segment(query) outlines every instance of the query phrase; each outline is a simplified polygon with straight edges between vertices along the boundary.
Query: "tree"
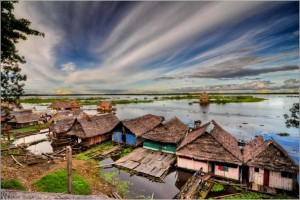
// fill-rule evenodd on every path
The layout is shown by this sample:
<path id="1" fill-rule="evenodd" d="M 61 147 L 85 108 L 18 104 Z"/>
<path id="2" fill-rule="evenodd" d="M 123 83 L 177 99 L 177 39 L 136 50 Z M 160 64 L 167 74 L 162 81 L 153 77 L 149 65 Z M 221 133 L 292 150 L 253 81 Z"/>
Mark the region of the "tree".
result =
<path id="1" fill-rule="evenodd" d="M 294 103 L 292 107 L 292 108 L 289 109 L 291 113 L 291 116 L 287 116 L 289 115 L 285 114 L 284 117 L 286 120 L 286 125 L 288 128 L 293 127 L 299 128 L 299 103 Z"/>
<path id="2" fill-rule="evenodd" d="M 15 45 L 21 40 L 26 40 L 28 35 L 33 35 L 40 36 L 44 37 L 44 33 L 38 31 L 30 28 L 31 21 L 23 18 L 17 19 L 12 12 L 14 8 L 14 3 L 18 3 L 15 1 L 1 1 L 1 101 L 4 102 L 13 103 L 19 105 L 18 100 L 23 93 L 24 95 L 24 91 L 23 87 L 26 85 L 22 81 L 26 81 L 26 75 L 21 75 L 21 68 L 19 67 L 19 63 L 24 64 L 26 61 L 23 56 L 19 55 Z"/>

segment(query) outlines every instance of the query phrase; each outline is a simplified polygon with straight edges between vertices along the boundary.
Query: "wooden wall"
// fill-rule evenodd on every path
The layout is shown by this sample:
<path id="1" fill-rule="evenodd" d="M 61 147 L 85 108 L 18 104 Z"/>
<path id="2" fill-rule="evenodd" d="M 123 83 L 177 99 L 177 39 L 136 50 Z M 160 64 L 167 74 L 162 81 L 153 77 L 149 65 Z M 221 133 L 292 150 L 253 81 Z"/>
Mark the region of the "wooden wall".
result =
<path id="1" fill-rule="evenodd" d="M 197 160 L 193 160 L 189 158 L 185 158 L 178 156 L 177 159 L 177 165 L 178 167 L 197 171 L 202 167 L 203 168 L 203 172 L 208 172 L 209 168 L 209 163 L 205 162 L 202 162 Z"/>
<path id="2" fill-rule="evenodd" d="M 259 172 L 255 172 L 254 167 L 249 167 L 249 182 L 251 182 L 261 185 L 263 185 L 264 171 L 264 169 L 260 168 L 259 167 Z"/>
<path id="3" fill-rule="evenodd" d="M 282 177 L 281 174 L 281 172 L 270 171 L 270 173 L 269 186 L 272 187 L 280 189 L 289 190 L 293 190 L 293 179 L 291 178 Z"/>
<path id="4" fill-rule="evenodd" d="M 111 139 L 112 135 L 113 134 L 109 133 L 107 134 L 99 135 L 94 137 L 88 138 L 86 138 L 82 139 L 82 144 L 86 146 L 89 146 L 94 144 L 99 143 L 103 141 L 105 141 L 109 139 Z"/>
<path id="5" fill-rule="evenodd" d="M 228 171 L 220 170 L 219 171 L 219 166 L 222 166 L 220 165 L 215 164 L 215 169 L 214 174 L 225 177 L 236 180 L 239 180 L 239 167 L 233 168 L 235 167 L 228 167 Z"/>

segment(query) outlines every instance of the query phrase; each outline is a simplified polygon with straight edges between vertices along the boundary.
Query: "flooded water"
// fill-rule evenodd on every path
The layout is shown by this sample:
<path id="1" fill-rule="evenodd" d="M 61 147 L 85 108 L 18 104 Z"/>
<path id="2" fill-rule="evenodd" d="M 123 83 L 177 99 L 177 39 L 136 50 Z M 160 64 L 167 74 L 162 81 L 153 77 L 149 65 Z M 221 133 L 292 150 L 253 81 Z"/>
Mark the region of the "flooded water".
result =
<path id="1" fill-rule="evenodd" d="M 294 103 L 299 102 L 299 97 L 289 97 L 286 95 L 253 95 L 255 96 L 265 98 L 266 100 L 261 102 L 245 103 L 211 104 L 207 106 L 201 106 L 197 104 L 188 105 L 194 100 L 174 100 L 156 101 L 152 103 L 125 104 L 117 105 L 116 115 L 120 120 L 132 118 L 148 114 L 162 115 L 167 120 L 175 116 L 188 125 L 192 127 L 195 120 L 200 120 L 204 123 L 206 123 L 213 119 L 238 139 L 251 140 L 254 136 L 264 132 L 268 132 L 279 143 L 283 146 L 297 163 L 299 162 L 299 129 L 293 128 L 286 128 L 285 123 L 284 114 L 290 114 L 289 108 L 290 109 Z M 153 99 L 156 95 L 96 95 L 94 96 L 68 96 L 71 97 L 77 98 L 100 97 L 105 97 L 113 99 Z M 88 106 L 83 106 L 84 111 L 88 114 L 92 115 L 97 113 L 95 104 Z M 22 104 L 24 108 L 34 107 L 38 110 L 46 110 L 48 106 L 42 106 L 35 104 Z M 290 135 L 286 137 L 281 137 L 276 134 L 282 132 L 290 133 Z M 49 96 L 43 98 L 58 97 L 56 96 Z"/>
<path id="2" fill-rule="evenodd" d="M 180 189 L 187 181 L 192 175 L 192 173 L 178 169 L 172 168 L 170 170 L 162 183 L 152 181 L 144 177 L 130 174 L 131 173 L 126 172 L 115 167 L 110 167 L 112 168 L 101 169 L 101 174 L 112 172 L 117 172 L 117 178 L 121 181 L 129 181 L 130 183 L 128 186 L 129 193 L 126 196 L 126 198 L 140 198 L 140 199 L 149 197 L 150 199 L 152 196 L 156 199 L 171 199 L 175 197 L 179 193 Z M 114 162 L 111 158 L 109 158 L 102 161 L 101 160 L 101 164 L 108 164 Z"/>

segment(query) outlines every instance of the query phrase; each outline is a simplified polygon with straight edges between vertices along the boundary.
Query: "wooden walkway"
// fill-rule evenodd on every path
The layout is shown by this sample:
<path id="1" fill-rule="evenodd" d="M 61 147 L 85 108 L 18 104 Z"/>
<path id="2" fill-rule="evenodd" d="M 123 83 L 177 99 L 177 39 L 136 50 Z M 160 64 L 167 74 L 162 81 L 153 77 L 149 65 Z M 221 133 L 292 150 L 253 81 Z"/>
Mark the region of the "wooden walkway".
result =
<path id="1" fill-rule="evenodd" d="M 174 155 L 172 154 L 161 152 L 151 150 L 142 148 L 138 148 L 126 156 L 116 161 L 115 164 L 116 166 L 123 167 L 144 175 L 149 176 L 163 180 L 167 173 L 170 167 L 174 162 L 176 159 Z"/>
<path id="2" fill-rule="evenodd" d="M 205 174 L 204 176 L 192 176 L 186 183 L 182 188 L 180 192 L 177 197 L 177 198 L 182 199 L 205 199 L 205 198 L 211 189 L 213 185 L 213 183 L 206 181 L 213 175 L 209 174 Z"/>

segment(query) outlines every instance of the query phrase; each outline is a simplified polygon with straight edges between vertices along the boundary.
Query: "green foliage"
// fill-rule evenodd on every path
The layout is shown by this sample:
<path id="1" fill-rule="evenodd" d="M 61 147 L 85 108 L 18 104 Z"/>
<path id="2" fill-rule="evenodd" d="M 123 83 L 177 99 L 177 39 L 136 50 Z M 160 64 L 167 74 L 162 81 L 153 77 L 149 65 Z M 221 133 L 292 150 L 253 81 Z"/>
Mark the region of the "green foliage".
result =
<path id="1" fill-rule="evenodd" d="M 286 120 L 286 127 L 291 128 L 289 127 L 294 127 L 299 128 L 299 103 L 294 103 L 292 107 L 292 108 L 289 109 L 291 113 L 291 115 L 290 116 L 286 114 L 285 113 L 284 117 Z"/>
<path id="2" fill-rule="evenodd" d="M 89 157 L 84 154 L 79 154 L 75 156 L 77 157 L 75 158 L 82 160 L 86 160 L 91 159 Z"/>
<path id="3" fill-rule="evenodd" d="M 6 189 L 13 189 L 20 190 L 24 190 L 26 189 L 24 185 L 20 182 L 14 179 L 9 179 L 11 180 L 1 180 L 1 188 Z"/>
<path id="4" fill-rule="evenodd" d="M 289 133 L 279 133 L 276 135 L 283 136 L 289 136 Z"/>
<path id="5" fill-rule="evenodd" d="M 118 100 L 114 100 L 114 103 L 117 104 L 125 104 L 140 103 L 151 103 L 155 101 L 153 100 L 143 100 L 133 99 L 129 100 L 125 99 L 122 100 L 122 99 Z"/>
<path id="6" fill-rule="evenodd" d="M 95 154 L 99 154 L 108 150 L 114 147 L 116 145 L 111 141 L 107 141 L 105 142 L 100 144 L 100 145 L 88 150 L 89 151 L 86 151 L 80 154 L 76 155 L 76 158 L 83 160 L 91 159 L 89 158 Z"/>
<path id="7" fill-rule="evenodd" d="M 14 8 L 14 3 L 17 3 L 17 1 L 1 1 L 1 101 L 4 101 L 18 104 L 17 100 L 24 92 L 23 88 L 25 84 L 20 82 L 26 81 L 26 75 L 21 75 L 21 69 L 18 64 L 18 62 L 22 64 L 26 62 L 23 56 L 19 55 L 15 45 L 21 40 L 26 40 L 28 35 L 44 36 L 44 34 L 36 30 L 30 28 L 31 21 L 23 18 L 17 19 L 12 12 L 13 12 Z"/>
<path id="8" fill-rule="evenodd" d="M 53 173 L 49 174 L 45 176 L 33 184 L 37 189 L 37 191 L 44 192 L 65 193 L 67 193 L 67 171 L 65 170 L 60 170 Z M 89 184 L 85 179 L 80 176 L 79 176 L 73 172 L 72 183 L 73 190 L 73 194 L 82 195 L 87 195 L 91 194 L 91 190 L 90 189 Z"/>
<path id="9" fill-rule="evenodd" d="M 227 96 L 213 95 L 211 96 L 210 97 L 210 102 L 213 103 L 219 103 L 217 104 L 224 103 L 236 103 L 253 102 L 259 102 L 265 100 L 264 98 L 260 98 L 251 96 Z"/>
<path id="10" fill-rule="evenodd" d="M 112 156 L 118 156 L 123 157 L 132 152 L 134 149 L 133 147 L 124 147 L 126 148 L 122 148 L 120 151 L 113 153 L 112 152 Z"/>
<path id="11" fill-rule="evenodd" d="M 216 192 L 223 191 L 224 190 L 224 186 L 221 184 L 217 183 L 216 182 L 211 190 L 212 192 Z"/>
<path id="12" fill-rule="evenodd" d="M 34 125 L 34 126 L 25 127 L 13 130 L 12 133 L 18 134 L 19 133 L 23 133 L 37 131 L 39 130 L 39 126 L 38 125 Z M 43 124 L 40 124 L 40 129 L 44 129 L 49 127 L 51 125 L 47 123 Z"/>
<path id="13" fill-rule="evenodd" d="M 237 191 L 243 191 L 243 189 L 241 189 L 241 188 L 237 186 L 233 186 L 233 188 Z"/>
<path id="14" fill-rule="evenodd" d="M 116 188 L 118 192 L 122 197 L 126 197 L 126 195 L 129 191 L 128 190 L 128 185 L 132 183 L 128 181 L 120 181 L 119 177 L 118 179 L 117 176 L 117 172 L 108 172 L 106 173 L 102 173 L 101 176 L 105 181 L 109 183 Z"/>

